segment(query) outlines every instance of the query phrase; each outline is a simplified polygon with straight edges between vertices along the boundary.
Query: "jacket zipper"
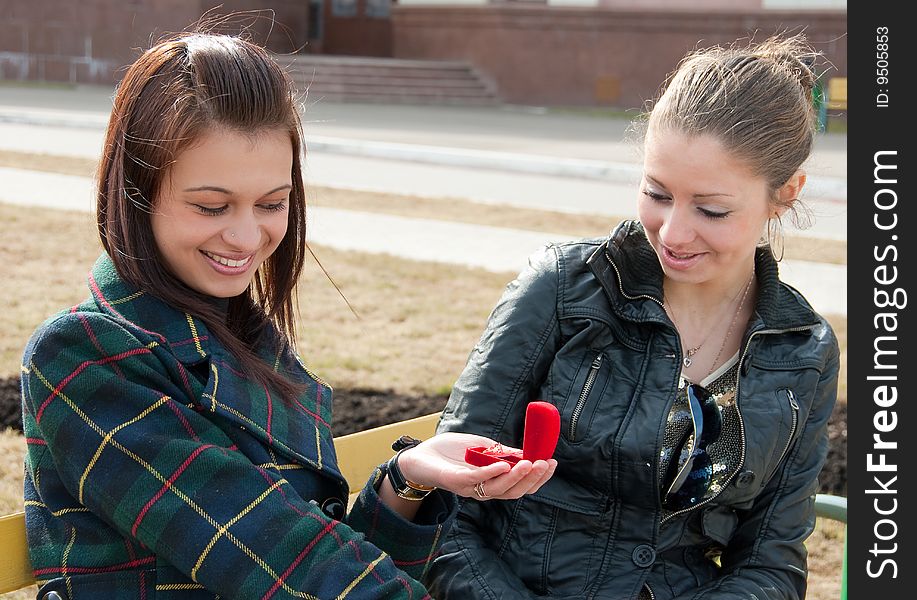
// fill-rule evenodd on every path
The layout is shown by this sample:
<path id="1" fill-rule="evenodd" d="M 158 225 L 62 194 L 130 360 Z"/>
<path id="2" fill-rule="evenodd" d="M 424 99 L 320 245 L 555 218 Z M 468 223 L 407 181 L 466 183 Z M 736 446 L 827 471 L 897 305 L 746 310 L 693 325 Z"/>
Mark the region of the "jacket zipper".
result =
<path id="1" fill-rule="evenodd" d="M 650 598 L 650 600 L 655 600 L 655 595 L 652 589 L 648 583 L 644 583 L 644 586 L 648 593 Z"/>
<path id="2" fill-rule="evenodd" d="M 792 423 L 789 437 L 783 450 L 776 464 L 774 471 L 778 470 L 780 464 L 788 453 L 794 438 L 798 424 L 798 418 L 799 406 L 794 393 L 791 389 L 785 390 L 790 405 L 792 409 Z M 772 473 L 769 477 L 773 475 L 773 471 Z"/>
<path id="3" fill-rule="evenodd" d="M 782 329 L 765 329 L 752 332 L 746 342 L 738 364 L 741 369 L 753 339 L 757 334 L 778 334 L 811 330 L 817 325 L 811 325 Z M 739 396 L 740 376 L 736 384 L 735 397 L 736 401 L 735 405 L 740 428 L 741 452 L 739 465 L 743 465 L 745 461 L 745 438 L 744 421 L 741 415 Z M 671 513 L 661 519 L 660 525 L 676 516 L 693 510 L 708 503 L 717 497 L 729 484 L 738 471 L 736 469 L 724 483 L 720 491 L 713 496 L 692 507 Z M 614 261 L 605 248 L 605 254 L 606 258 L 615 270 L 617 276 L 616 278 L 619 290 L 623 296 L 629 299 L 646 298 L 654 301 L 664 308 L 664 304 L 656 298 L 648 295 L 631 296 L 624 292 L 619 271 Z"/>
<path id="4" fill-rule="evenodd" d="M 813 329 L 815 325 L 806 326 L 783 329 L 758 330 L 751 333 L 746 343 L 738 363 L 740 371 L 742 367 L 752 341 L 755 336 L 761 334 L 778 334 L 809 330 Z M 739 466 L 744 465 L 745 461 L 745 438 L 744 421 L 741 415 L 739 390 L 741 377 L 737 377 L 735 396 L 736 401 L 735 404 L 740 431 L 740 439 L 742 440 Z M 738 471 L 737 468 L 723 484 L 718 493 L 692 507 L 680 510 L 669 514 L 661 520 L 661 524 L 676 516 L 696 509 L 709 503 L 721 494 L 728 486 Z"/>
<path id="5" fill-rule="evenodd" d="M 653 296 L 642 294 L 635 296 L 630 295 L 625 292 L 621 283 L 622 279 L 619 271 L 615 263 L 608 253 L 606 248 L 605 253 L 606 258 L 614 269 L 617 275 L 616 279 L 620 293 L 625 297 L 631 300 L 642 298 L 652 300 L 664 308 L 663 302 Z"/>
<path id="6" fill-rule="evenodd" d="M 579 418 L 587 400 L 599 371 L 603 360 L 603 354 L 599 353 L 593 361 L 577 403 L 574 408 L 569 429 L 569 436 L 572 441 L 576 439 L 575 434 Z"/>

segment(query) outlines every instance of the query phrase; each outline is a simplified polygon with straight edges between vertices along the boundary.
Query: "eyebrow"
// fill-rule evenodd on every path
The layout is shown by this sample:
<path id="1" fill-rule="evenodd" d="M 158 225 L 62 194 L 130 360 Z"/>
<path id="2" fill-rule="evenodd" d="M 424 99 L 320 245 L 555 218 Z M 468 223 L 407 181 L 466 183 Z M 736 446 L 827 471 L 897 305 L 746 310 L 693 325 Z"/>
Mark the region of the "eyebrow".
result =
<path id="1" fill-rule="evenodd" d="M 733 195 L 725 193 L 717 192 L 712 192 L 714 193 L 696 194 L 691 195 L 694 198 L 701 199 L 711 197 L 733 197 Z M 665 185 L 649 175 L 644 173 L 644 177 L 652 183 L 663 188 L 664 189 L 668 189 Z"/>
<path id="2" fill-rule="evenodd" d="M 233 196 L 233 192 L 225 188 L 219 187 L 220 186 L 203 185 L 184 189 L 183 192 L 192 192 L 211 191 Z M 288 189 L 292 189 L 292 184 L 284 184 L 265 193 L 263 196 L 267 196 L 282 190 Z"/>

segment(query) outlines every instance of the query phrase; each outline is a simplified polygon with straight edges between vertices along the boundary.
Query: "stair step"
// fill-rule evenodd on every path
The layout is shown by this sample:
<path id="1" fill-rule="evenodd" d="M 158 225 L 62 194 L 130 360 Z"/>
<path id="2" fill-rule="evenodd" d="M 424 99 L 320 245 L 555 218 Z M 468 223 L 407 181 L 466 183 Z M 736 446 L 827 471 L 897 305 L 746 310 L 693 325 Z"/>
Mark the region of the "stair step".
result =
<path id="1" fill-rule="evenodd" d="M 308 92 L 310 96 L 335 101 L 410 103 L 427 104 L 498 104 L 499 100 L 492 86 L 478 75 L 470 64 L 457 61 L 436 61 L 365 57 L 310 55 L 278 56 L 278 60 L 287 67 L 299 89 Z"/>
<path id="2" fill-rule="evenodd" d="M 432 86 L 450 90 L 461 90 L 474 89 L 487 90 L 486 86 L 479 80 L 473 79 L 453 80 L 455 79 L 369 77 L 355 76 L 330 76 L 322 74 L 311 77 L 301 75 L 295 79 L 299 83 L 313 85 L 334 85 L 388 88 L 418 88 Z"/>
<path id="3" fill-rule="evenodd" d="M 488 97 L 457 97 L 451 96 L 433 97 L 422 97 L 415 95 L 389 95 L 367 94 L 363 95 L 350 93 L 346 94 L 324 93 L 310 90 L 309 97 L 310 102 L 326 102 L 368 104 L 446 105 L 463 106 L 492 106 L 500 104 L 499 100 Z"/>
<path id="4" fill-rule="evenodd" d="M 477 79 L 475 75 L 468 67 L 464 70 L 443 70 L 431 68 L 419 69 L 396 69 L 385 67 L 344 67 L 336 65 L 304 66 L 298 64 L 295 69 L 290 70 L 295 73 L 309 74 L 313 73 L 328 76 L 338 76 L 393 77 L 420 79 L 433 78 L 455 80 Z"/>
<path id="5" fill-rule="evenodd" d="M 275 57 L 281 64 L 294 63 L 300 65 L 308 64 L 325 65 L 360 66 L 385 67 L 420 68 L 465 69 L 469 67 L 468 63 L 460 61 L 440 60 L 422 60 L 379 57 L 368 57 L 337 55 L 310 55 L 303 54 L 294 56 L 288 55 L 279 55 Z"/>
<path id="6" fill-rule="evenodd" d="M 359 86 L 345 86 L 329 84 L 330 85 L 314 85 L 304 89 L 310 93 L 337 94 L 376 95 L 389 97 L 394 96 L 439 97 L 472 98 L 492 98 L 491 94 L 483 90 L 444 90 L 436 87 L 414 88 L 407 90 L 402 89 Z"/>

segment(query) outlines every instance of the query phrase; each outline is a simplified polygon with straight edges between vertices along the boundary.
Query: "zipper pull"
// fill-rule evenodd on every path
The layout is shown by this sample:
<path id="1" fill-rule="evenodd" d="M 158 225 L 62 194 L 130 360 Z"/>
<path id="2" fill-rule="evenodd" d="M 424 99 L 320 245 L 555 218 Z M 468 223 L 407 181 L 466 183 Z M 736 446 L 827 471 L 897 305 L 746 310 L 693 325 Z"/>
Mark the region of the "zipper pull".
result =
<path id="1" fill-rule="evenodd" d="M 591 365 L 591 369 L 596 369 L 600 368 L 602 362 L 603 354 L 599 353 L 594 360 Z"/>
<path id="2" fill-rule="evenodd" d="M 800 408 L 793 391 L 788 388 L 786 391 L 790 404 L 794 410 L 798 411 Z"/>

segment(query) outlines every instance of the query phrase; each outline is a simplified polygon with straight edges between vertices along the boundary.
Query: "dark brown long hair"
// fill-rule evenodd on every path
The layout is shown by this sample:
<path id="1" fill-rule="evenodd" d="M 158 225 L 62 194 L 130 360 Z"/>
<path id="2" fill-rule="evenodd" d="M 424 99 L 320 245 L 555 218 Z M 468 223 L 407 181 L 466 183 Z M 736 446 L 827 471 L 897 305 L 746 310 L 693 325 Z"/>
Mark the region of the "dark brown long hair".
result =
<path id="1" fill-rule="evenodd" d="M 98 171 L 97 221 L 102 244 L 122 278 L 176 308 L 200 318 L 216 338 L 239 360 L 245 373 L 264 384 L 271 385 L 289 400 L 302 388 L 257 356 L 256 349 L 271 329 L 277 330 L 280 346 L 295 347 L 296 286 L 304 264 L 305 252 L 306 202 L 301 170 L 302 132 L 293 85 L 288 75 L 263 48 L 239 37 L 209 33 L 184 33 L 164 40 L 145 52 L 128 68 L 117 90 Z M 288 131 L 293 151 L 292 178 L 287 233 L 276 250 L 259 269 L 246 292 L 229 300 L 228 314 L 216 308 L 211 298 L 184 285 L 165 265 L 153 236 L 150 216 L 168 168 L 183 151 L 214 127 L 254 135 L 269 128 Z"/>

